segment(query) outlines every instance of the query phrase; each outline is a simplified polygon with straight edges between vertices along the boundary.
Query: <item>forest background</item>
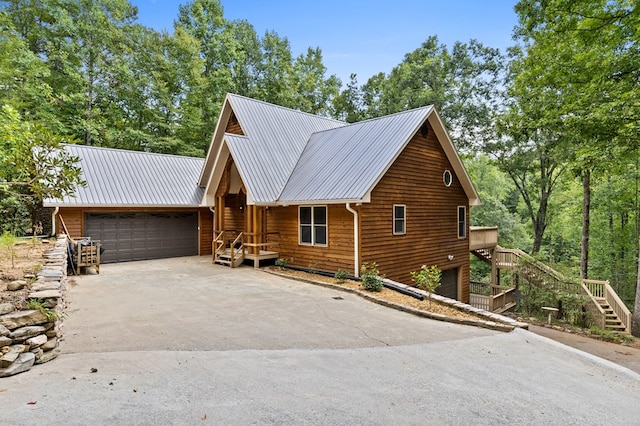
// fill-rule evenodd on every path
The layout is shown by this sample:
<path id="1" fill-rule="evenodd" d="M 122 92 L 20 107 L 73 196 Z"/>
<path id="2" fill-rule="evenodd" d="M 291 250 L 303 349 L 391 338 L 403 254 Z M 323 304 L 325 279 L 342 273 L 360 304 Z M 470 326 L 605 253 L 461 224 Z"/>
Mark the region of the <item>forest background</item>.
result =
<path id="1" fill-rule="evenodd" d="M 518 16 L 512 47 L 504 52 L 473 39 L 445 46 L 432 34 L 388 73 L 381 72 L 361 83 L 354 73 L 347 82 L 327 73 L 321 49 L 309 47 L 303 54 L 293 56 L 288 38 L 271 31 L 258 35 L 249 21 L 226 19 L 219 0 L 195 0 L 181 4 L 172 32 L 160 31 L 136 23 L 138 9 L 126 0 L 0 0 L 0 143 L 3 162 L 0 167 L 0 230 L 23 234 L 30 232 L 40 196 L 68 192 L 80 177 L 71 157 L 63 164 L 40 165 L 21 161 L 35 147 L 51 148 L 62 142 L 201 157 L 205 155 L 225 94 L 229 92 L 312 113 L 352 122 L 432 104 L 440 111 L 484 204 L 471 210 L 471 225 L 498 226 L 500 245 L 527 250 L 567 275 L 609 280 L 624 302 L 632 308 L 638 283 L 640 167 L 640 7 L 632 0 L 520 0 L 514 8 Z M 54 186 L 39 189 L 36 177 L 45 170 L 64 170 Z M 487 271 L 476 268 L 475 280 Z"/>

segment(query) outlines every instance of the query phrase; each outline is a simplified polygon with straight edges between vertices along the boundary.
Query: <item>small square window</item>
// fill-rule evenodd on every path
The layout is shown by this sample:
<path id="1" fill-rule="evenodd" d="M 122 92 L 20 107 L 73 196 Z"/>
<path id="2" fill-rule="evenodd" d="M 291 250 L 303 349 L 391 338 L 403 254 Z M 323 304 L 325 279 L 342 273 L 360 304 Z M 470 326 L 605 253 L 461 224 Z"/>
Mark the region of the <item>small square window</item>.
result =
<path id="1" fill-rule="evenodd" d="M 402 235 L 406 234 L 406 205 L 393 205 L 393 235 Z"/>

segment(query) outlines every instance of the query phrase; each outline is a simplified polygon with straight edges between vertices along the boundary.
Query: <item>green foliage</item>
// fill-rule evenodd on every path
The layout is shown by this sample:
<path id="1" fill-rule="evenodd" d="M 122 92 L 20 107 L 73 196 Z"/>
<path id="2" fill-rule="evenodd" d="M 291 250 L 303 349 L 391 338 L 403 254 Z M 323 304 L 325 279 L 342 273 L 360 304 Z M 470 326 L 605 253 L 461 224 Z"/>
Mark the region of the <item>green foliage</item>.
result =
<path id="1" fill-rule="evenodd" d="M 417 287 L 429 293 L 434 293 L 441 284 L 440 279 L 441 281 L 442 272 L 437 266 L 433 265 L 429 266 L 423 264 L 420 271 L 411 271 L 410 273 L 414 282 L 416 283 Z M 431 307 L 431 298 L 429 298 L 429 307 Z"/>
<path id="2" fill-rule="evenodd" d="M 435 105 L 448 127 L 458 147 L 465 149 L 478 148 L 480 143 L 493 138 L 493 118 L 494 110 L 497 106 L 500 78 L 503 71 L 503 58 L 498 49 L 489 48 L 474 39 L 466 43 L 456 42 L 450 48 L 440 43 L 436 36 L 431 36 L 417 49 L 405 55 L 404 60 L 391 71 L 388 76 L 381 73 L 370 78 L 362 88 L 362 97 L 366 116 L 375 117 L 431 104 Z M 358 99 L 352 93 L 347 98 Z"/>
<path id="3" fill-rule="evenodd" d="M 17 214 L 27 209 L 31 212 L 40 205 L 45 198 L 61 198 L 74 192 L 77 185 L 84 184 L 81 175 L 81 169 L 77 164 L 78 158 L 71 155 L 63 149 L 63 144 L 74 140 L 66 139 L 52 133 L 41 125 L 23 120 L 20 114 L 12 106 L 4 105 L 0 111 L 0 197 L 2 206 L 12 206 Z M 14 216 L 13 225 L 15 230 L 18 221 L 25 219 Z"/>
<path id="4" fill-rule="evenodd" d="M 45 306 L 47 301 L 43 299 L 29 299 L 25 305 L 25 309 L 38 310 L 44 315 L 45 315 L 49 322 L 52 322 L 62 318 L 63 315 Z"/>
<path id="5" fill-rule="evenodd" d="M 4 231 L 0 237 L 0 248 L 6 251 L 11 261 L 12 267 L 13 269 L 15 266 L 15 258 L 16 254 L 15 249 L 15 244 L 19 241 L 17 237 L 13 234 L 8 231 Z"/>
<path id="6" fill-rule="evenodd" d="M 16 235 L 25 235 L 30 227 L 30 213 L 27 206 L 18 196 L 8 195 L 0 198 L 0 232 L 10 232 Z"/>
<path id="7" fill-rule="evenodd" d="M 519 287 L 523 297 L 519 305 L 519 311 L 525 315 L 536 317 L 544 322 L 548 317 L 548 312 L 541 309 L 543 306 L 550 307 L 554 307 L 560 309 L 559 316 L 569 324 L 580 327 L 587 327 L 590 321 L 586 310 L 584 307 L 586 303 L 591 303 L 588 299 L 586 295 L 578 294 L 568 291 L 560 291 L 543 289 L 539 287 L 532 285 L 526 281 L 521 281 Z"/>
<path id="8" fill-rule="evenodd" d="M 595 326 L 589 327 L 589 333 L 593 336 L 600 340 L 611 342 L 619 344 L 628 344 L 633 342 L 633 338 L 629 335 L 622 333 L 618 333 L 614 331 L 606 329 L 604 330 L 599 328 Z"/>
<path id="9" fill-rule="evenodd" d="M 441 284 L 440 282 L 442 273 L 438 267 L 434 265 L 428 266 L 423 264 L 420 271 L 411 271 L 410 273 L 414 282 L 415 282 L 417 287 L 421 289 L 430 293 L 434 293 Z"/>
<path id="10" fill-rule="evenodd" d="M 361 267 L 361 281 L 363 288 L 367 291 L 378 292 L 382 290 L 383 286 L 383 281 L 381 280 L 385 277 L 379 275 L 378 266 L 376 262 L 372 262 L 370 263 L 363 263 Z"/>
<path id="11" fill-rule="evenodd" d="M 337 283 L 339 284 L 343 284 L 349 276 L 349 272 L 343 269 L 340 269 L 335 273 L 334 278 L 335 278 Z"/>
<path id="12" fill-rule="evenodd" d="M 284 268 L 287 267 L 288 263 L 288 260 L 285 258 L 278 258 L 277 260 L 276 258 L 275 264 L 276 266 Z"/>

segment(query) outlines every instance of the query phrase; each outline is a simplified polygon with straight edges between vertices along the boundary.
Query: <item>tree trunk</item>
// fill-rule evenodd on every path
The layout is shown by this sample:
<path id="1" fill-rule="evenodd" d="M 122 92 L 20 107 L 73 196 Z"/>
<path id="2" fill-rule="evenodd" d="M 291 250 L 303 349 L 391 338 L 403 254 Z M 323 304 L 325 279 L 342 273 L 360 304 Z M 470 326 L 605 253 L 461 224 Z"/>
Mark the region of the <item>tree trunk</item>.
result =
<path id="1" fill-rule="evenodd" d="M 581 248 L 580 271 L 580 275 L 582 279 L 588 279 L 588 268 L 589 246 L 590 224 L 590 170 L 586 169 L 583 174 L 583 200 L 582 229 Z"/>
<path id="2" fill-rule="evenodd" d="M 633 336 L 640 337 L 640 257 L 638 260 L 638 269 L 636 286 L 636 290 L 634 307 L 632 316 L 631 327 L 631 332 Z"/>

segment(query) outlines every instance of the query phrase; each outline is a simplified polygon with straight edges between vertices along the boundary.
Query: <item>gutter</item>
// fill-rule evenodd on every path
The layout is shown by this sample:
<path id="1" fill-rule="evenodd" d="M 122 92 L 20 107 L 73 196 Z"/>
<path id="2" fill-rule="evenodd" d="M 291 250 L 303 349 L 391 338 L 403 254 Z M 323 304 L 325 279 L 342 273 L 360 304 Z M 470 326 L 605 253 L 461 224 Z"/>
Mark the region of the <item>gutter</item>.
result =
<path id="1" fill-rule="evenodd" d="M 347 210 L 353 214 L 354 218 L 354 276 L 359 278 L 359 229 L 358 212 L 351 207 L 350 202 L 345 204 Z"/>
<path id="2" fill-rule="evenodd" d="M 57 205 L 52 213 L 52 236 L 55 237 L 56 235 L 56 217 L 59 211 L 60 207 L 58 206 Z"/>

